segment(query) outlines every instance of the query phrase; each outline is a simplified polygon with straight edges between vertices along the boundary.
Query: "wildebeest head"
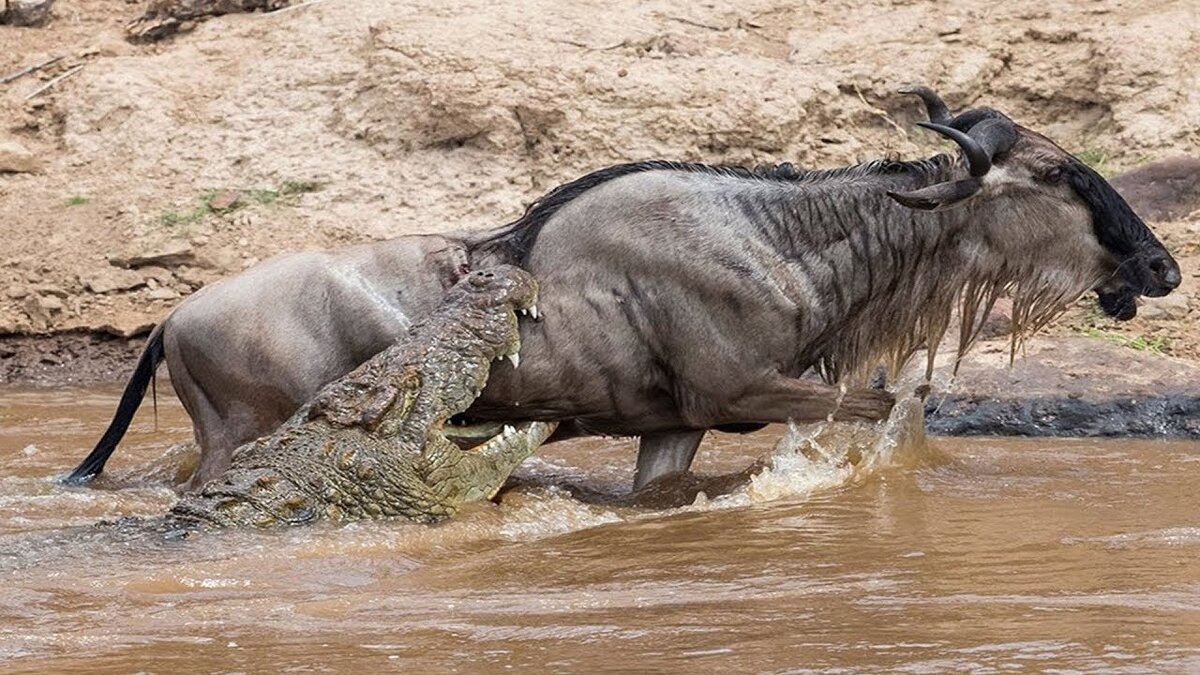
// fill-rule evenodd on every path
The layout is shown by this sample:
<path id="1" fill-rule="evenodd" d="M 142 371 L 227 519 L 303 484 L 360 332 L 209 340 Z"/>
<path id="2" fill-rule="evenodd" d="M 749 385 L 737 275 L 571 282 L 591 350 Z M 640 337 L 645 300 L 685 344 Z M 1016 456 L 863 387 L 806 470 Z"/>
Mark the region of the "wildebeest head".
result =
<path id="1" fill-rule="evenodd" d="M 913 209 L 940 210 L 986 200 L 986 207 L 977 210 L 992 222 L 1004 222 L 1018 254 L 1071 259 L 1074 266 L 1092 267 L 1100 305 L 1107 314 L 1123 321 L 1136 316 L 1136 296 L 1164 296 L 1179 285 L 1181 277 L 1178 265 L 1159 240 L 1102 176 L 1046 137 L 1017 124 L 1003 114 L 990 108 L 971 109 L 953 117 L 942 99 L 928 87 L 911 87 L 900 90 L 922 98 L 931 121 L 919 125 L 956 141 L 964 155 L 966 176 L 907 192 L 888 194 L 899 203 Z"/>

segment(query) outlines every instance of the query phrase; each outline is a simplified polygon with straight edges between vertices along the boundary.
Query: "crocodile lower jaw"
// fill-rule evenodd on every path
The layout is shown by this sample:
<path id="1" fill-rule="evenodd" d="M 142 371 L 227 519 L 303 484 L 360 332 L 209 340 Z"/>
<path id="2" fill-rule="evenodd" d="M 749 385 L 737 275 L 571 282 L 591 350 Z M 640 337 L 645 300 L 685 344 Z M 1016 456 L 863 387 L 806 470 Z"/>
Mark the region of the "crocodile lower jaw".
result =
<path id="1" fill-rule="evenodd" d="M 479 440 L 488 439 L 481 443 L 475 443 L 468 446 L 480 451 L 489 450 L 520 443 L 529 449 L 530 453 L 537 449 L 556 428 L 557 423 L 549 422 L 526 421 L 515 424 L 501 423 L 481 423 L 467 427 L 457 426 L 452 428 L 447 427 L 445 432 L 452 432 L 462 429 L 481 430 L 490 430 L 494 432 L 486 436 L 475 436 Z M 453 433 L 446 433 L 448 438 L 461 444 L 457 435 Z"/>

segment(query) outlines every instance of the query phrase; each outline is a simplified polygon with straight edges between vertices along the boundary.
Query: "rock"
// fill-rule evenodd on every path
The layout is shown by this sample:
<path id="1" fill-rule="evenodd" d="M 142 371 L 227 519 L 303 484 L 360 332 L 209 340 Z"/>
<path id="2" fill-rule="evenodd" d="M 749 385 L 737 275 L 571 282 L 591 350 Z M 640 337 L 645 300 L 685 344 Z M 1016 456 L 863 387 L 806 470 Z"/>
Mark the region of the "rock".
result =
<path id="1" fill-rule="evenodd" d="M 130 290 L 145 285 L 145 281 L 142 275 L 133 271 L 109 268 L 81 275 L 80 280 L 85 287 L 93 293 L 102 294 L 122 290 Z"/>
<path id="2" fill-rule="evenodd" d="M 1137 214 L 1148 220 L 1172 220 L 1182 218 L 1200 207 L 1200 159 L 1182 156 L 1148 164 L 1110 179 L 1110 183 L 1126 200 Z"/>
<path id="3" fill-rule="evenodd" d="M 53 296 L 38 296 L 37 300 L 42 309 L 51 312 L 61 311 L 66 307 L 61 298 Z"/>
<path id="4" fill-rule="evenodd" d="M 149 333 L 156 323 L 147 320 L 140 315 L 126 314 L 119 314 L 109 317 L 93 329 L 97 332 L 113 335 L 120 337 L 128 338 Z"/>
<path id="5" fill-rule="evenodd" d="M 1009 368 L 1007 346 L 994 352 L 977 348 L 964 359 L 956 378 L 951 378 L 953 352 L 940 352 L 934 378 L 935 391 L 927 400 L 927 422 L 930 433 L 947 435 L 1116 436 L 1200 438 L 1200 400 L 1194 385 L 1200 378 L 1200 364 L 1082 337 L 1031 338 L 1023 352 Z M 910 367 L 909 378 L 917 372 Z"/>
<path id="6" fill-rule="evenodd" d="M 173 272 L 162 267 L 152 266 L 148 266 L 138 269 L 139 273 L 148 281 L 152 279 L 162 285 L 166 285 L 175 279 Z"/>
<path id="7" fill-rule="evenodd" d="M 92 319 L 75 327 L 88 333 L 100 335 L 109 335 L 124 338 L 128 338 L 146 334 L 152 330 L 155 324 L 155 320 L 143 311 L 122 309 L 115 309 L 111 307 L 105 307 L 94 312 Z M 136 346 L 131 345 L 132 350 L 138 351 Z M 159 310 L 150 310 L 157 314 Z"/>
<path id="8" fill-rule="evenodd" d="M 155 247 L 128 257 L 118 256 L 110 256 L 108 259 L 110 263 L 119 267 L 130 268 L 138 268 L 148 266 L 155 266 L 169 268 L 193 262 L 195 258 L 193 247 L 188 241 L 180 239 L 174 239 Z"/>
<path id="9" fill-rule="evenodd" d="M 18 300 L 26 297 L 29 293 L 29 288 L 19 284 L 15 284 L 8 287 L 5 292 L 6 297 L 14 300 Z"/>
<path id="10" fill-rule="evenodd" d="M 55 0 L 8 0 L 4 4 L 4 9 L 0 9 L 0 24 L 24 27 L 34 27 L 43 25 L 48 19 Z"/>
<path id="11" fill-rule="evenodd" d="M 175 271 L 176 278 L 182 283 L 186 285 L 193 291 L 198 290 L 210 281 L 209 276 L 203 271 L 197 268 L 191 267 L 181 267 Z"/>
<path id="12" fill-rule="evenodd" d="M 32 288 L 33 292 L 43 295 L 51 295 L 66 299 L 70 294 L 65 290 L 57 286 L 49 284 L 35 284 Z"/>
<path id="13" fill-rule="evenodd" d="M 239 256 L 236 252 L 226 249 L 217 249 L 197 260 L 195 266 L 225 272 L 231 272 L 241 269 L 241 261 Z"/>
<path id="14" fill-rule="evenodd" d="M 147 297 L 153 300 L 172 300 L 180 298 L 181 294 L 173 289 L 168 287 L 161 287 L 151 290 L 147 295 Z"/>
<path id="15" fill-rule="evenodd" d="M 1143 304 L 1139 307 L 1138 314 L 1141 318 L 1154 321 L 1161 320 L 1176 320 L 1187 316 L 1190 310 L 1190 299 L 1186 294 L 1175 292 L 1167 296 L 1159 298 L 1146 298 Z"/>
<path id="16" fill-rule="evenodd" d="M 28 317 L 34 329 L 38 331 L 45 331 L 51 324 L 54 314 L 62 311 L 64 307 L 62 300 L 56 297 L 42 297 L 35 294 L 29 294 L 22 304 L 22 308 Z"/>
<path id="17" fill-rule="evenodd" d="M 241 191 L 231 190 L 218 192 L 209 202 L 210 208 L 215 211 L 221 211 L 229 209 L 235 206 L 241 201 L 242 195 Z"/>
<path id="18" fill-rule="evenodd" d="M 40 170 L 42 164 L 35 155 L 17 142 L 9 140 L 0 140 L 0 173 L 34 173 Z"/>

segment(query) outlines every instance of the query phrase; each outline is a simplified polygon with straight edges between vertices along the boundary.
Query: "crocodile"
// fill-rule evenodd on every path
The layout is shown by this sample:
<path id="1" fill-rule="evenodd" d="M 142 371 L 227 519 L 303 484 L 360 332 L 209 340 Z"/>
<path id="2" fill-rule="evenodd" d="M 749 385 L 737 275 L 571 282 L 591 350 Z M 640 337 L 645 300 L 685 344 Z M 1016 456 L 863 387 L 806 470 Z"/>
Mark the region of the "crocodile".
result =
<path id="1" fill-rule="evenodd" d="M 465 449 L 444 434 L 452 417 L 465 411 L 484 389 L 493 361 L 506 358 L 519 365 L 518 313 L 537 318 L 537 284 L 528 273 L 510 265 L 470 272 L 449 290 L 441 305 L 397 342 L 344 377 L 329 384 L 275 432 L 238 448 L 228 471 L 191 494 L 185 494 L 156 525 L 165 532 L 185 535 L 196 530 L 244 526 L 261 527 L 304 525 L 323 519 L 337 522 L 373 518 L 402 518 L 430 524 L 454 515 L 464 503 L 492 498 L 515 468 L 553 432 L 555 423 L 537 421 L 501 425 L 500 432 L 481 444 Z"/>

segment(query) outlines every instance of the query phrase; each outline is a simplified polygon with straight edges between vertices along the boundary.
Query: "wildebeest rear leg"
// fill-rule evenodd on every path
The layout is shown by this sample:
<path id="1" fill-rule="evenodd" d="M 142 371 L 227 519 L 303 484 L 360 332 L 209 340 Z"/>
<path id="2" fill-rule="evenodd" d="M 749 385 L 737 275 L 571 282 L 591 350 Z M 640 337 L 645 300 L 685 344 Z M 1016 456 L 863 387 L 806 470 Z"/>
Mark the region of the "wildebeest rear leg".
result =
<path id="1" fill-rule="evenodd" d="M 705 430 L 695 430 L 682 432 L 645 434 L 640 439 L 636 473 L 633 486 L 635 490 L 662 476 L 685 471 L 689 468 L 697 449 L 705 434 Z"/>
<path id="2" fill-rule="evenodd" d="M 194 438 L 201 451 L 200 460 L 195 471 L 182 487 L 186 492 L 195 490 L 222 473 L 229 465 L 234 450 L 240 445 L 237 428 L 220 414 L 200 384 L 189 370 L 186 361 L 179 357 L 179 347 L 173 335 L 168 334 L 168 346 L 166 354 L 173 388 L 192 421 Z"/>
<path id="3" fill-rule="evenodd" d="M 834 419 L 876 421 L 887 417 L 895 401 L 892 394 L 883 390 L 864 388 L 849 388 L 844 391 L 838 386 L 780 376 L 756 382 L 755 388 L 736 399 L 726 409 L 735 421 L 755 420 L 766 422 L 812 422 L 824 420 L 832 414 Z"/>

